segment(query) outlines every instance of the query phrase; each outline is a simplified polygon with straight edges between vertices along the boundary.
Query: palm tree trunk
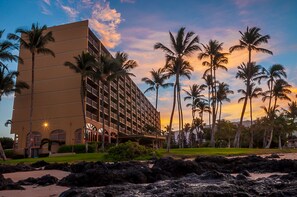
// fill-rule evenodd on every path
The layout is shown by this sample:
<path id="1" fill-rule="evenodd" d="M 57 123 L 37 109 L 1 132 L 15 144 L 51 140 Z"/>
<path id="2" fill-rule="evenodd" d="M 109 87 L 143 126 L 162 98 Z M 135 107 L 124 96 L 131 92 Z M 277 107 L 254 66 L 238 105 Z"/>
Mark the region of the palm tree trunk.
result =
<path id="1" fill-rule="evenodd" d="M 275 99 L 272 113 L 270 119 L 271 123 L 271 127 L 270 138 L 268 143 L 266 147 L 264 148 L 270 148 L 272 141 L 274 129 L 274 115 L 276 107 L 277 101 L 277 97 L 275 97 Z"/>
<path id="2" fill-rule="evenodd" d="M 271 145 L 273 136 L 273 130 L 274 132 L 273 125 L 272 123 L 272 129 L 271 129 L 269 141 L 265 148 L 269 149 Z"/>
<path id="3" fill-rule="evenodd" d="M 218 132 L 222 131 L 221 130 L 220 126 L 221 128 L 221 118 L 222 106 L 222 102 L 220 102 L 218 103 L 220 107 L 219 108 L 219 119 L 218 124 L 219 122 L 218 127 Z"/>
<path id="4" fill-rule="evenodd" d="M 86 120 L 85 103 L 85 81 L 82 76 L 81 79 L 81 91 L 80 89 L 81 99 L 82 110 L 83 116 L 83 125 L 84 123 L 83 127 L 82 127 L 85 138 L 85 150 L 87 154 L 88 150 L 88 134 L 86 128 Z"/>
<path id="5" fill-rule="evenodd" d="M 178 94 L 179 100 L 178 98 L 180 112 L 181 124 L 180 123 L 181 127 L 182 141 L 181 146 L 182 144 L 182 148 L 184 148 L 184 139 L 185 135 L 184 134 L 184 130 L 183 125 L 184 127 L 183 122 L 183 118 L 182 103 L 180 91 L 180 87 L 178 87 Z"/>
<path id="6" fill-rule="evenodd" d="M 175 82 L 174 89 L 173 104 L 172 110 L 170 118 L 169 131 L 168 135 L 167 148 L 167 152 L 171 151 L 170 150 L 170 146 L 172 131 L 172 123 L 175 109 L 176 99 L 176 91 L 177 87 L 176 89 L 177 84 Z"/>
<path id="7" fill-rule="evenodd" d="M 156 106 L 155 117 L 155 122 L 154 120 L 155 124 L 156 140 L 156 147 L 158 150 L 158 141 L 157 143 L 158 139 L 158 131 L 156 123 L 157 114 L 158 102 L 158 92 L 159 86 L 156 86 L 156 101 L 155 108 Z"/>
<path id="8" fill-rule="evenodd" d="M 216 119 L 215 114 L 216 106 L 214 100 L 215 99 L 214 90 L 215 86 L 214 88 L 215 83 L 213 75 L 213 58 L 211 54 L 210 58 L 211 64 L 211 76 L 212 80 L 211 89 L 213 90 L 211 90 L 213 102 L 212 103 L 212 119 L 211 136 L 210 145 L 211 147 L 215 147 L 215 124 L 216 120 L 214 119 Z"/>
<path id="9" fill-rule="evenodd" d="M 247 104 L 248 96 L 248 94 L 245 97 L 244 103 L 243 106 L 241 115 L 240 120 L 236 134 L 234 140 L 233 146 L 237 148 L 239 148 L 240 142 L 240 138 L 242 126 L 243 119 Z M 246 91 L 248 93 L 249 91 L 249 84 L 250 84 L 248 80 Z"/>
<path id="10" fill-rule="evenodd" d="M 177 98 L 177 104 L 178 110 L 179 126 L 179 143 L 178 141 L 179 145 L 179 148 L 182 148 L 182 138 L 181 123 L 181 117 L 180 108 L 180 104 L 179 89 L 179 83 L 177 86 L 177 96 L 176 94 Z"/>
<path id="11" fill-rule="evenodd" d="M 210 86 L 208 86 L 208 105 L 210 109 L 210 93 L 211 89 L 210 91 Z M 209 110 L 209 127 L 211 124 L 211 110 Z"/>
<path id="12" fill-rule="evenodd" d="M 28 157 L 31 158 L 32 156 L 32 145 L 33 141 L 32 136 L 33 138 L 32 133 L 32 122 L 33 114 L 33 110 L 34 104 L 33 106 L 34 96 L 34 80 L 35 58 L 35 54 L 36 53 L 32 52 L 32 67 L 31 76 L 32 74 L 31 79 L 32 77 L 31 86 L 31 94 L 30 107 L 29 124 L 29 140 L 30 138 L 29 145 L 29 152 Z"/>
<path id="13" fill-rule="evenodd" d="M 252 127 L 253 121 L 252 113 L 253 115 L 252 106 L 252 98 L 250 98 L 250 123 L 251 121 L 250 126 L 250 135 L 251 133 L 250 139 L 249 148 L 253 148 L 253 142 L 254 138 L 253 140 L 254 136 L 253 129 Z"/>
<path id="14" fill-rule="evenodd" d="M 6 160 L 6 156 L 3 148 L 1 142 L 0 143 L 0 158 L 4 159 L 2 160 L 5 161 Z"/>

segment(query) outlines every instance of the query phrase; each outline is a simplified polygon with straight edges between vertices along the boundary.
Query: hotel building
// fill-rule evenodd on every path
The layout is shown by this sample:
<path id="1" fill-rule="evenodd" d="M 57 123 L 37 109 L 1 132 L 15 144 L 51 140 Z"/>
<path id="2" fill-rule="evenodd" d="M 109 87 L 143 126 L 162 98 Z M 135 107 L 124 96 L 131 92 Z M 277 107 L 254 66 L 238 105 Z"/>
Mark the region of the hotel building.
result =
<path id="1" fill-rule="evenodd" d="M 83 122 L 83 117 L 80 94 L 80 75 L 63 65 L 67 61 L 74 62 L 74 56 L 78 56 L 83 51 L 87 51 L 97 57 L 101 55 L 111 55 L 108 51 L 90 29 L 88 25 L 88 20 L 74 23 L 56 26 L 48 28 L 48 31 L 52 31 L 55 39 L 55 43 L 50 43 L 46 46 L 55 53 L 55 57 L 40 54 L 36 55 L 35 62 L 35 71 L 34 106 L 32 128 L 33 137 L 29 140 L 29 128 L 30 90 L 23 90 L 21 94 L 15 95 L 12 122 L 11 134 L 15 134 L 15 151 L 23 154 L 28 147 L 30 140 L 33 145 L 33 151 L 34 155 L 47 152 L 47 145 L 40 148 L 41 139 L 47 138 L 53 140 L 57 140 L 68 145 L 75 144 L 81 144 L 86 141 L 100 141 L 103 130 L 103 120 L 105 127 L 105 141 L 108 143 L 115 141 L 118 131 L 118 122 L 120 126 L 119 133 L 119 139 L 138 139 L 154 140 L 156 135 L 145 132 L 144 125 L 149 125 L 156 126 L 160 131 L 160 114 L 131 79 L 127 76 L 118 78 L 106 85 L 99 81 L 88 78 L 86 80 L 85 114 L 87 123 L 86 125 L 87 135 L 82 132 Z M 18 79 L 31 84 L 31 54 L 27 49 L 20 48 L 20 57 L 24 60 L 24 64 L 18 64 L 18 70 L 21 73 Z M 57 151 L 58 145 L 53 145 L 52 152 Z M 116 111 L 119 104 L 119 119 Z M 160 135 L 158 139 L 164 139 Z"/>

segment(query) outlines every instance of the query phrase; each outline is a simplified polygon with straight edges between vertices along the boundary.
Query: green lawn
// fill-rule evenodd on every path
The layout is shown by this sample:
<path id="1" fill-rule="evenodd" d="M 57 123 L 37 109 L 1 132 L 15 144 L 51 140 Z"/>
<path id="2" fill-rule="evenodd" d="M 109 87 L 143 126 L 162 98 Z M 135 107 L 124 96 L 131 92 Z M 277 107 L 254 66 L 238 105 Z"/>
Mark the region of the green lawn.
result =
<path id="1" fill-rule="evenodd" d="M 171 149 L 168 154 L 165 149 L 161 149 L 157 151 L 157 155 L 159 155 L 162 157 L 171 156 L 177 158 L 186 158 L 195 157 L 200 155 L 223 156 L 249 155 L 254 154 L 260 154 L 283 153 L 297 153 L 297 149 L 285 149 L 281 150 L 277 149 L 259 149 L 237 148 L 186 148 L 182 149 Z M 0 163 L 10 164 L 25 163 L 33 163 L 40 160 L 43 160 L 50 163 L 56 162 L 63 163 L 63 162 L 74 163 L 82 161 L 107 161 L 105 157 L 104 158 L 104 153 L 85 153 L 83 154 L 79 154 L 60 156 L 53 157 L 37 158 L 31 158 L 11 160 L 4 161 L 0 161 Z M 144 158 L 138 158 L 141 159 L 146 159 Z"/>
<path id="2" fill-rule="evenodd" d="M 284 150 L 276 149 L 259 149 L 239 148 L 186 148 L 182 149 L 171 149 L 169 154 L 163 149 L 158 151 L 163 157 L 165 156 L 169 156 L 181 158 L 186 157 L 195 157 L 201 155 L 223 156 L 229 156 L 248 155 L 255 154 L 259 155 L 262 154 L 283 153 L 297 153 L 297 149 L 282 149 Z"/>

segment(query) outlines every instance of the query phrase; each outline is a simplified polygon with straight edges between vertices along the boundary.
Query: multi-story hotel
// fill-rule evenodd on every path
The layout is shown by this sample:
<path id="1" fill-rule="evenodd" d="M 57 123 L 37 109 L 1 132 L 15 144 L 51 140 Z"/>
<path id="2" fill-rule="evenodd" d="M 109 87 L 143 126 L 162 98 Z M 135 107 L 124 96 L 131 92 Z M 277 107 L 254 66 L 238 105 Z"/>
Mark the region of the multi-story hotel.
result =
<path id="1" fill-rule="evenodd" d="M 29 145 L 30 139 L 33 146 L 33 153 L 36 154 L 47 151 L 46 146 L 40 148 L 41 139 L 47 138 L 53 140 L 58 140 L 67 144 L 79 144 L 84 143 L 84 140 L 93 141 L 100 141 L 103 130 L 103 120 L 105 127 L 105 138 L 106 142 L 111 142 L 115 140 L 118 132 L 118 122 L 119 124 L 119 135 L 120 139 L 126 138 L 137 139 L 154 139 L 156 135 L 145 132 L 144 125 L 149 125 L 156 126 L 160 131 L 160 114 L 153 106 L 136 85 L 128 76 L 118 78 L 107 85 L 89 78 L 86 79 L 86 89 L 85 106 L 87 125 L 87 136 L 82 132 L 83 124 L 83 115 L 80 94 L 80 75 L 63 65 L 67 61 L 74 62 L 74 56 L 78 56 L 83 51 L 87 51 L 97 57 L 110 54 L 100 41 L 88 27 L 88 20 L 74 23 L 51 27 L 47 30 L 52 31 L 56 42 L 46 45 L 55 53 L 55 57 L 38 54 L 35 59 L 35 74 L 34 105 L 32 129 L 33 135 L 29 140 L 29 128 L 30 90 L 25 90 L 20 94 L 15 96 L 11 133 L 15 134 L 16 138 L 16 143 L 15 150 L 19 153 L 23 153 Z M 18 64 L 18 70 L 21 73 L 18 79 L 31 84 L 31 56 L 30 51 L 20 48 L 20 57 L 24 60 L 24 64 Z M 53 147 L 53 152 L 57 150 L 57 147 Z M 118 115 L 118 104 L 119 106 L 119 118 Z"/>

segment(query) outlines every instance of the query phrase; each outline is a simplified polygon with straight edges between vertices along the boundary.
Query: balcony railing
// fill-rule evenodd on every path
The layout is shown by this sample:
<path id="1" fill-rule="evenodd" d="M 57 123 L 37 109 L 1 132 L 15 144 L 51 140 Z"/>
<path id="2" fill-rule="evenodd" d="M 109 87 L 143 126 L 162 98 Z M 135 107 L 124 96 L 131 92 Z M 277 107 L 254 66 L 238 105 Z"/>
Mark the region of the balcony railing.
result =
<path id="1" fill-rule="evenodd" d="M 98 116 L 88 111 L 86 111 L 86 117 L 91 119 L 94 120 L 98 121 Z"/>
<path id="2" fill-rule="evenodd" d="M 86 88 L 88 92 L 92 93 L 93 95 L 98 96 L 98 90 L 97 90 L 89 85 L 90 84 L 86 84 Z"/>

